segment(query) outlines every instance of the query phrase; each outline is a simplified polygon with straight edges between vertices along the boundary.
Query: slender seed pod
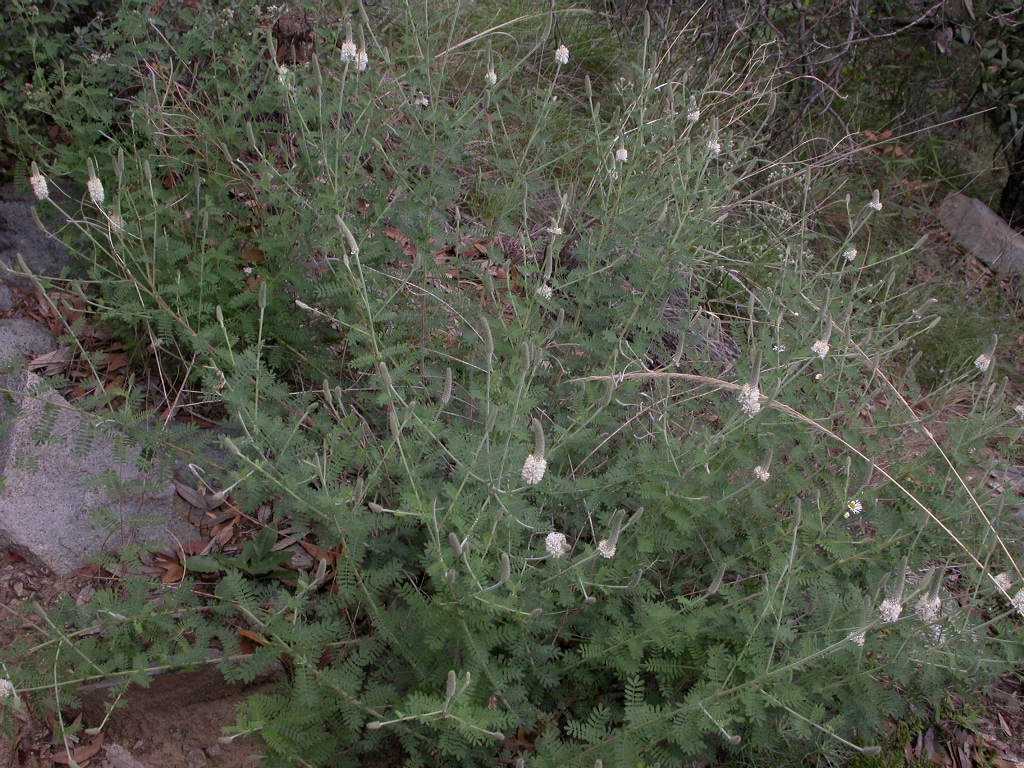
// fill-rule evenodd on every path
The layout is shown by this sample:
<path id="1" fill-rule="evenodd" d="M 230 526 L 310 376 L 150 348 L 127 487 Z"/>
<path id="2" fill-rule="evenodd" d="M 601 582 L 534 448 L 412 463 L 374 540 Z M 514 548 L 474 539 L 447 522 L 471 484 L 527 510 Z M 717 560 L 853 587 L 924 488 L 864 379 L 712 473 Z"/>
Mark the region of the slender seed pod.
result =
<path id="1" fill-rule="evenodd" d="M 378 372 L 383 382 L 383 389 L 389 396 L 395 391 L 394 386 L 386 363 L 381 361 L 377 364 Z"/>
<path id="2" fill-rule="evenodd" d="M 498 582 L 499 586 L 505 584 L 509 579 L 511 574 L 510 565 L 510 560 L 508 554 L 502 551 L 500 559 L 500 572 Z"/>
<path id="3" fill-rule="evenodd" d="M 450 532 L 448 536 L 449 543 L 453 551 L 455 557 L 457 558 L 461 556 L 463 552 L 463 546 L 455 532 Z"/>
<path id="4" fill-rule="evenodd" d="M 721 588 L 726 570 L 726 566 L 723 562 L 719 567 L 713 580 L 706 592 L 710 595 L 717 594 Z"/>
<path id="5" fill-rule="evenodd" d="M 401 432 L 401 426 L 398 417 L 396 408 L 390 407 L 388 410 L 388 415 L 389 427 L 392 435 L 396 440 L 400 438 Z"/>
<path id="6" fill-rule="evenodd" d="M 446 406 L 451 401 L 453 386 L 453 373 L 451 367 L 447 367 L 445 373 L 445 378 L 440 401 L 442 407 Z"/>
<path id="7" fill-rule="evenodd" d="M 531 429 L 534 435 L 534 448 L 533 455 L 540 457 L 544 457 L 546 452 L 545 437 L 542 425 L 538 419 L 534 418 L 531 423 Z"/>
<path id="8" fill-rule="evenodd" d="M 446 693 L 447 701 L 445 706 L 447 707 L 447 703 L 454 697 L 457 689 L 457 678 L 454 670 L 449 670 L 447 675 L 446 688 Z"/>
<path id="9" fill-rule="evenodd" d="M 265 280 L 261 280 L 259 284 L 258 293 L 258 307 L 261 313 L 265 311 L 267 303 L 267 283 Z"/>
<path id="10" fill-rule="evenodd" d="M 256 154 L 261 154 L 256 139 L 252 124 L 250 121 L 245 121 L 245 131 L 251 147 Z"/>
<path id="11" fill-rule="evenodd" d="M 491 361 L 494 351 L 494 342 L 487 316 L 481 316 L 482 328 L 482 334 L 485 346 L 485 357 L 487 370 L 491 369 Z"/>
<path id="12" fill-rule="evenodd" d="M 387 511 L 384 507 L 372 501 L 368 502 L 368 508 L 373 512 L 377 514 L 382 514 Z"/>

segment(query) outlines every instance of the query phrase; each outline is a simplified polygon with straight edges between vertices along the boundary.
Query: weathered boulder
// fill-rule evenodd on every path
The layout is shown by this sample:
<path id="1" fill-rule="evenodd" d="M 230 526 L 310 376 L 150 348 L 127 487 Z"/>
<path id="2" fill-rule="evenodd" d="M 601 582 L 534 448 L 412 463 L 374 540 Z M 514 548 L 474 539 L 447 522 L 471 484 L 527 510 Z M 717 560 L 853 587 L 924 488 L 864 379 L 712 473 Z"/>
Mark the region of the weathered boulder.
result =
<path id="1" fill-rule="evenodd" d="M 64 245 L 39 227 L 31 211 L 36 201 L 31 192 L 20 192 L 10 185 L 0 188 L 0 284 L 16 285 L 23 290 L 30 290 L 32 286 L 30 279 L 13 275 L 4 265 L 17 268 L 19 253 L 33 274 L 56 276 L 71 266 L 72 259 Z M 64 200 L 54 188 L 52 192 L 56 201 Z"/>
<path id="2" fill-rule="evenodd" d="M 938 210 L 939 219 L 960 245 L 994 270 L 1003 274 L 1024 274 L 1024 237 L 1010 226 L 997 214 L 981 201 L 955 192 L 947 197 L 941 204 Z"/>
<path id="3" fill-rule="evenodd" d="M 170 476 L 141 468 L 138 453 L 117 433 L 96 423 L 98 418 L 78 412 L 60 394 L 47 388 L 46 382 L 30 372 L 7 375 L 8 382 L 18 376 L 15 386 L 9 386 L 4 429 L 0 431 L 0 543 L 62 575 L 76 572 L 95 553 L 120 551 L 127 545 L 157 542 L 183 543 L 195 536 L 193 527 L 177 513 Z"/>

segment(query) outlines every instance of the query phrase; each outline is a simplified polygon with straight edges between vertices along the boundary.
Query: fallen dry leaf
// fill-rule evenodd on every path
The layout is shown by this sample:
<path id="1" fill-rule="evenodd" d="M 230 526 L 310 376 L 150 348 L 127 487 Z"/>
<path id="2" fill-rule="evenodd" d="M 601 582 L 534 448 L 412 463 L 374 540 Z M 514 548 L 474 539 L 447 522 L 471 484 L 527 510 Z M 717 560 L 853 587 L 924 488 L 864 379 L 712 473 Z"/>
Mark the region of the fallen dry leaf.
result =
<path id="1" fill-rule="evenodd" d="M 104 734 L 100 733 L 93 737 L 89 744 L 80 746 L 75 749 L 73 755 L 73 761 L 79 765 L 83 765 L 87 761 L 98 753 L 102 747 L 104 739 Z M 52 762 L 69 765 L 72 763 L 72 758 L 68 755 L 67 750 L 62 750 L 52 756 Z"/>

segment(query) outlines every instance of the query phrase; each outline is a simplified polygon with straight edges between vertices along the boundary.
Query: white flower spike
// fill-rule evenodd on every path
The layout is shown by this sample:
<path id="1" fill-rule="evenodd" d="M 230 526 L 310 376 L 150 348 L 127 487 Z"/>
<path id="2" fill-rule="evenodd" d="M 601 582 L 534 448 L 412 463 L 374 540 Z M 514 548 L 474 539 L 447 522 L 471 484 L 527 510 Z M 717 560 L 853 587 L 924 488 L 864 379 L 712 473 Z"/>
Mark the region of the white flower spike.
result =
<path id="1" fill-rule="evenodd" d="M 521 473 L 522 479 L 529 485 L 537 485 L 543 479 L 547 465 L 546 459 L 542 456 L 530 454 L 526 457 Z"/>
<path id="2" fill-rule="evenodd" d="M 716 157 L 720 155 L 722 151 L 722 147 L 720 143 L 717 138 L 712 138 L 707 141 L 707 146 L 712 155 Z"/>
<path id="3" fill-rule="evenodd" d="M 974 365 L 979 371 L 984 372 L 988 370 L 992 362 L 992 358 L 990 355 L 983 353 L 978 356 L 974 361 Z"/>
<path id="4" fill-rule="evenodd" d="M 811 348 L 812 352 L 813 352 L 823 359 L 827 356 L 830 350 L 830 344 L 825 339 L 820 339 L 815 341 Z"/>
<path id="5" fill-rule="evenodd" d="M 858 255 L 858 250 L 855 248 L 849 248 L 843 252 L 843 258 L 850 262 L 854 261 Z"/>
<path id="6" fill-rule="evenodd" d="M 755 416 L 761 409 L 760 399 L 761 395 L 757 386 L 747 383 L 742 386 L 737 398 L 744 413 L 751 417 Z"/>
<path id="7" fill-rule="evenodd" d="M 543 284 L 536 289 L 536 294 L 543 299 L 548 300 L 552 299 L 553 293 L 553 288 L 549 285 Z"/>
<path id="8" fill-rule="evenodd" d="M 35 161 L 31 161 L 31 173 L 29 180 L 33 192 L 38 200 L 44 200 L 49 198 L 49 194 L 48 185 L 45 177 L 39 170 Z"/>
<path id="9" fill-rule="evenodd" d="M 358 72 L 365 72 L 368 67 L 368 52 L 364 49 L 362 49 L 357 52 L 355 59 L 355 67 Z"/>
<path id="10" fill-rule="evenodd" d="M 13 685 L 9 680 L 0 678 L 0 701 L 14 697 L 15 693 L 15 689 Z"/>
<path id="11" fill-rule="evenodd" d="M 497 82 L 497 75 L 494 69 L 490 68 L 485 75 L 485 81 L 488 86 L 494 86 Z"/>
<path id="12" fill-rule="evenodd" d="M 568 64 L 569 60 L 569 49 L 564 44 L 560 44 L 554 53 L 554 57 L 557 64 L 562 65 Z"/>
<path id="13" fill-rule="evenodd" d="M 90 197 L 94 204 L 98 206 L 103 204 L 105 197 L 104 189 L 102 183 L 98 177 L 92 176 L 87 183 L 87 189 Z"/>
<path id="14" fill-rule="evenodd" d="M 883 623 L 893 623 L 898 620 L 902 612 L 902 606 L 899 600 L 892 598 L 888 598 L 884 600 L 879 609 Z"/>
<path id="15" fill-rule="evenodd" d="M 558 532 L 550 532 L 545 539 L 545 548 L 551 558 L 561 558 L 569 552 L 569 546 L 565 534 Z"/>
<path id="16" fill-rule="evenodd" d="M 883 205 L 880 200 L 880 193 L 877 189 L 873 191 L 872 196 L 872 200 L 868 203 L 868 207 L 873 210 L 877 212 L 881 211 L 883 209 Z"/>
<path id="17" fill-rule="evenodd" d="M 606 559 L 610 559 L 614 557 L 616 553 L 616 545 L 610 541 L 606 539 L 598 542 L 597 550 L 601 557 Z"/>
<path id="18" fill-rule="evenodd" d="M 756 478 L 757 479 L 762 482 L 767 482 L 771 476 L 769 470 L 763 466 L 759 465 L 754 467 L 753 473 Z"/>

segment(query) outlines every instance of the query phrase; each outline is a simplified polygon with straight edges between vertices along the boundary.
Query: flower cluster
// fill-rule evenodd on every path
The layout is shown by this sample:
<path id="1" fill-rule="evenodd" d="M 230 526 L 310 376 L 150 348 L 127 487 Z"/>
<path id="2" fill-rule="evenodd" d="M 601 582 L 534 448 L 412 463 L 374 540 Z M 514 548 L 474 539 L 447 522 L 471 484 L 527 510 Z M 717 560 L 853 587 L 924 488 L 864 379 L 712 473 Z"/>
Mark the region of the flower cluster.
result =
<path id="1" fill-rule="evenodd" d="M 554 558 L 561 558 L 569 552 L 569 546 L 565 534 L 558 532 L 550 532 L 545 539 L 545 548 L 549 555 Z"/>
<path id="2" fill-rule="evenodd" d="M 562 65 L 568 64 L 569 58 L 569 50 L 564 44 L 560 44 L 554 53 L 554 57 L 557 64 Z"/>
<path id="3" fill-rule="evenodd" d="M 853 514 L 860 514 L 863 510 L 863 505 L 861 501 L 856 499 L 851 499 L 847 504 L 846 510 L 844 513 L 844 518 L 849 518 Z"/>
<path id="4" fill-rule="evenodd" d="M 15 695 L 15 689 L 10 680 L 0 678 L 0 701 L 11 698 Z"/>
<path id="5" fill-rule="evenodd" d="M 95 205 L 99 206 L 103 204 L 105 198 L 105 194 L 102 182 L 98 177 L 92 176 L 87 182 L 87 188 L 89 196 Z"/>
<path id="6" fill-rule="evenodd" d="M 978 356 L 974 361 L 974 365 L 979 371 L 984 372 L 988 370 L 992 362 L 992 358 L 989 354 L 983 353 Z"/>
<path id="7" fill-rule="evenodd" d="M 760 411 L 762 406 L 760 400 L 761 394 L 757 386 L 747 383 L 742 386 L 739 393 L 738 398 L 741 408 L 748 416 L 752 417 Z"/>
<path id="8" fill-rule="evenodd" d="M 38 200 L 48 199 L 49 195 L 48 185 L 46 179 L 39 170 L 34 160 L 31 164 L 31 173 L 29 180 L 33 192 Z"/>
<path id="9" fill-rule="evenodd" d="M 616 553 L 616 544 L 606 539 L 598 542 L 597 550 L 601 557 L 608 559 L 611 559 Z"/>
<path id="10" fill-rule="evenodd" d="M 529 454 L 526 458 L 523 465 L 521 473 L 522 479 L 529 485 L 536 485 L 543 479 L 547 465 L 546 459 L 542 456 L 533 454 Z"/>
<path id="11" fill-rule="evenodd" d="M 886 598 L 881 604 L 879 609 L 882 621 L 885 623 L 893 623 L 898 620 L 902 612 L 902 606 L 900 600 L 893 598 Z"/>
<path id="12" fill-rule="evenodd" d="M 756 478 L 762 482 L 767 482 L 771 476 L 769 470 L 763 466 L 759 465 L 754 467 L 753 473 Z"/>
<path id="13" fill-rule="evenodd" d="M 815 341 L 811 348 L 812 352 L 813 352 L 823 359 L 827 356 L 830 350 L 830 344 L 825 339 L 820 339 Z"/>
<path id="14" fill-rule="evenodd" d="M 939 616 L 941 605 L 941 600 L 937 595 L 933 598 L 929 596 L 924 596 L 918 603 L 917 607 L 918 613 L 922 620 L 928 623 L 934 622 Z"/>

